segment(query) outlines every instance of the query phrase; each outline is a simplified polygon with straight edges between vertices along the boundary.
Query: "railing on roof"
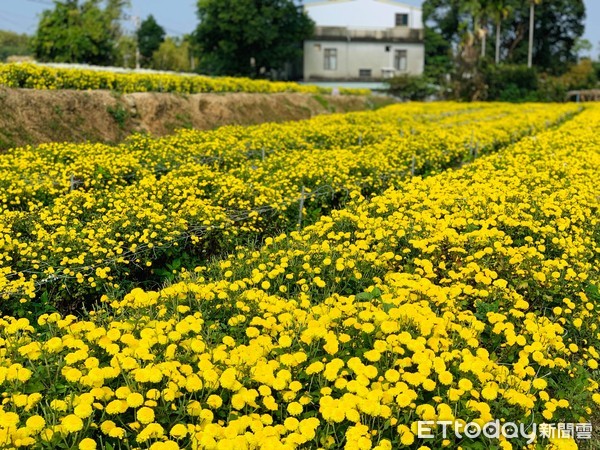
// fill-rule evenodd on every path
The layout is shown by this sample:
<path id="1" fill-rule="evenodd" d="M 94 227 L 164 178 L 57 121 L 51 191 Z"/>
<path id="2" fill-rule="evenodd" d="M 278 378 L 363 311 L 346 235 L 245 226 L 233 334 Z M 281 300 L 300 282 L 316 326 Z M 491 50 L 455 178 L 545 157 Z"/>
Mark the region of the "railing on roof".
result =
<path id="1" fill-rule="evenodd" d="M 316 26 L 314 36 L 316 38 L 342 38 L 350 40 L 370 40 L 393 41 L 400 40 L 423 41 L 425 32 L 421 29 L 413 29 L 406 27 L 384 28 L 356 28 L 325 26 Z"/>

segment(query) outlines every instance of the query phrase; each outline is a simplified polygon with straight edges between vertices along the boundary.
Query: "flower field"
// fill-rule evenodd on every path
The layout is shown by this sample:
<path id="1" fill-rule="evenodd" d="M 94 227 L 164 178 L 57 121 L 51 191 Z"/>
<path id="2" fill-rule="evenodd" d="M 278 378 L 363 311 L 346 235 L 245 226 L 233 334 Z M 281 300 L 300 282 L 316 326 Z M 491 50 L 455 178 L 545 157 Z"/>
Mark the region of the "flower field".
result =
<path id="1" fill-rule="evenodd" d="M 0 64 L 0 85 L 13 88 L 48 89 L 54 90 L 61 89 L 90 90 L 104 89 L 123 93 L 142 92 L 167 92 L 184 94 L 236 92 L 269 93 L 288 92 L 311 93 L 330 93 L 331 89 L 314 86 L 302 85 L 291 82 L 274 82 L 234 77 L 224 77 L 214 78 L 203 76 L 151 73 L 120 73 L 87 69 L 71 68 L 57 68 L 25 63 L 13 63 L 11 64 Z M 365 89 L 340 88 L 340 94 L 368 95 L 371 90 Z"/>
<path id="2" fill-rule="evenodd" d="M 0 448 L 159 449 L 449 449 L 579 448 L 575 439 L 473 439 L 438 433 L 430 440 L 418 437 L 418 420 L 484 424 L 490 422 L 600 424 L 599 319 L 600 287 L 600 108 L 571 105 L 438 104 L 403 104 L 371 112 L 320 117 L 304 122 L 223 128 L 209 132 L 183 131 L 164 139 L 136 136 L 119 146 L 55 144 L 13 150 L 1 156 L 0 287 L 4 317 L 0 322 Z"/>
<path id="3" fill-rule="evenodd" d="M 52 306 L 86 307 L 105 292 L 131 289 L 132 282 L 151 281 L 165 273 L 152 274 L 151 268 L 180 267 L 184 260 L 201 260 L 235 250 L 238 244 L 295 228 L 298 222 L 301 200 L 304 223 L 342 204 L 353 190 L 367 196 L 380 193 L 414 174 L 427 175 L 493 151 L 525 135 L 562 120 L 578 110 L 573 106 L 558 106 L 552 110 L 540 105 L 510 106 L 439 104 L 435 107 L 420 105 L 387 108 L 380 111 L 320 117 L 304 122 L 243 127 L 227 127 L 207 133 L 185 131 L 163 140 L 137 136 L 117 148 L 104 145 L 54 144 L 11 151 L 0 160 L 3 214 L 0 220 L 0 231 L 5 237 L 0 243 L 0 288 L 3 310 L 11 313 L 40 312 L 40 302 L 27 303 L 27 299 L 52 299 Z"/>

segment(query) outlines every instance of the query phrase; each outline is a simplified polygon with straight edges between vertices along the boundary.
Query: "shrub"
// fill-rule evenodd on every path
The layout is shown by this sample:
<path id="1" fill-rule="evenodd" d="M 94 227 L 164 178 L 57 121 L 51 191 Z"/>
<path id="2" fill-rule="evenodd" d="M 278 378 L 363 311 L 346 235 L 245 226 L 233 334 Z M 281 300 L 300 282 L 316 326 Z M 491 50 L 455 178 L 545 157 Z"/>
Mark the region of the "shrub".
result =
<path id="1" fill-rule="evenodd" d="M 487 99 L 511 102 L 517 102 L 534 101 L 538 99 L 537 95 L 538 85 L 538 76 L 535 69 L 519 65 L 502 65 L 500 66 L 488 66 L 483 69 L 485 79 L 487 86 Z"/>
<path id="2" fill-rule="evenodd" d="M 387 90 L 390 94 L 402 99 L 415 101 L 424 100 L 433 95 L 437 92 L 437 88 L 432 83 L 430 79 L 421 76 L 407 75 L 402 75 L 392 78 L 386 82 L 388 86 Z"/>

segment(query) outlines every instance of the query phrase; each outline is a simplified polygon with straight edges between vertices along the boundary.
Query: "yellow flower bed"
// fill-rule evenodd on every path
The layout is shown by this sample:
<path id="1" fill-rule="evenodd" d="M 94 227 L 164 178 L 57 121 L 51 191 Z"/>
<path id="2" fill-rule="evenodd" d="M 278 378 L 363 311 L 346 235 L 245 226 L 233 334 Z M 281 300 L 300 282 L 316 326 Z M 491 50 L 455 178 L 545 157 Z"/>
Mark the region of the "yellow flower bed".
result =
<path id="1" fill-rule="evenodd" d="M 30 306 L 18 304 L 34 298 L 38 306 L 43 293 L 55 305 L 61 304 L 76 308 L 109 290 L 129 288 L 133 282 L 147 280 L 152 266 L 161 271 L 166 264 L 181 257 L 204 258 L 234 249 L 239 243 L 296 227 L 302 187 L 307 194 L 304 209 L 307 222 L 343 203 L 353 189 L 370 196 L 397 185 L 412 174 L 430 174 L 493 151 L 525 135 L 541 129 L 577 111 L 574 105 L 557 105 L 550 110 L 544 105 L 460 104 L 397 105 L 380 111 L 316 118 L 310 121 L 249 127 L 227 127 L 209 133 L 184 131 L 173 137 L 156 140 L 137 136 L 117 148 L 98 144 L 49 144 L 34 148 L 17 149 L 0 158 L 3 214 L 0 218 L 0 293 L 10 311 L 31 311 Z"/>
<path id="2" fill-rule="evenodd" d="M 424 178 L 413 178 L 368 201 L 354 190 L 352 203 L 300 231 L 268 238 L 262 250 L 241 247 L 225 259 L 184 274 L 182 280 L 157 292 L 135 289 L 123 297 L 104 297 L 105 309 L 82 317 L 43 314 L 34 328 L 27 320 L 5 317 L 0 323 L 0 378 L 4 396 L 0 412 L 0 446 L 41 448 L 260 449 L 321 448 L 325 449 L 474 448 L 475 442 L 437 433 L 433 439 L 418 438 L 418 420 L 485 423 L 495 420 L 531 424 L 546 422 L 586 423 L 597 419 L 600 374 L 599 285 L 600 230 L 598 180 L 600 176 L 600 108 L 594 106 L 556 130 L 541 133 L 459 169 Z M 572 439 L 537 440 L 538 448 L 578 448 Z M 528 448 L 524 439 L 503 439 L 486 443 L 502 449 Z"/>
<path id="3" fill-rule="evenodd" d="M 0 85 L 15 88 L 48 89 L 53 90 L 65 89 L 86 90 L 96 90 L 101 89 L 112 90 L 124 93 L 141 92 L 167 92 L 187 94 L 218 92 L 236 92 L 269 93 L 292 92 L 317 94 L 322 93 L 331 93 L 331 89 L 289 82 L 272 82 L 264 80 L 254 80 L 246 78 L 222 77 L 214 78 L 203 76 L 151 73 L 119 73 L 107 71 L 96 70 L 57 68 L 25 63 L 13 63 L 11 64 L 0 64 Z M 370 89 L 341 88 L 339 93 L 353 95 L 370 95 Z"/>

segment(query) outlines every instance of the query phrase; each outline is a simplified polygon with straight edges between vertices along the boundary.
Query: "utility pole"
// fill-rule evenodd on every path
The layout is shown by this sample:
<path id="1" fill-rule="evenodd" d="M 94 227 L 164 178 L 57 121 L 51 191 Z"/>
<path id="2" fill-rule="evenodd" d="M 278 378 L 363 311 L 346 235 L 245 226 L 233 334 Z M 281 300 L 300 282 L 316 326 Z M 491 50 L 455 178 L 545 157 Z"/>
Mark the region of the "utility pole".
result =
<path id="1" fill-rule="evenodd" d="M 140 28 L 141 24 L 141 20 L 139 16 L 135 15 L 124 14 L 123 17 L 124 20 L 129 20 L 134 26 L 134 33 L 136 46 L 135 53 L 135 68 L 140 70 L 140 60 L 141 58 L 139 48 L 138 32 Z"/>
<path id="2" fill-rule="evenodd" d="M 532 68 L 533 46 L 534 27 L 535 21 L 534 23 L 535 15 L 535 8 L 534 1 L 530 0 L 530 16 L 529 33 L 529 37 L 528 60 L 528 68 Z"/>
<path id="3" fill-rule="evenodd" d="M 135 29 L 136 41 L 136 47 L 135 60 L 136 70 L 140 70 L 140 54 L 139 45 L 138 32 L 140 28 L 141 24 L 141 20 L 139 16 L 135 15 L 131 17 L 134 24 Z"/>

